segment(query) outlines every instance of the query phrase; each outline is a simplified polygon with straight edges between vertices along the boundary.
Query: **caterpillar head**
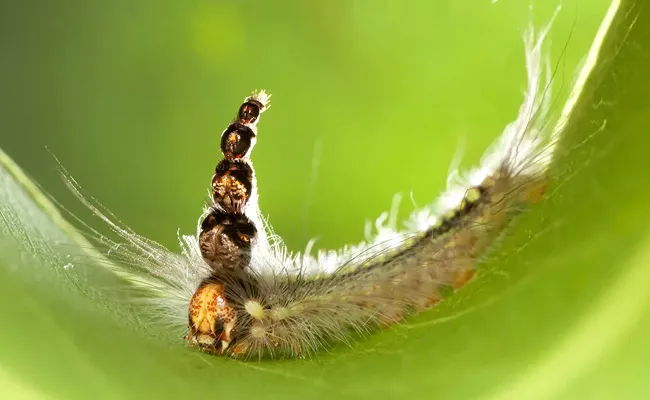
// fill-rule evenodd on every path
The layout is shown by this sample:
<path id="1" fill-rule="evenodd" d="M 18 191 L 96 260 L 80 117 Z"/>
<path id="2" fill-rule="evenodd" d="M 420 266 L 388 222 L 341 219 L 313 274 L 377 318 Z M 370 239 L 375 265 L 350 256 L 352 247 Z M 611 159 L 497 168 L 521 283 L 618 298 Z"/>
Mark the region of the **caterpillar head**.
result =
<path id="1" fill-rule="evenodd" d="M 219 283 L 210 282 L 201 285 L 197 290 L 190 301 L 189 312 L 189 332 L 186 338 L 191 345 L 195 345 L 208 351 L 219 353 L 225 352 L 232 340 L 232 335 L 237 319 L 237 314 L 234 308 L 230 304 L 225 295 L 224 286 Z"/>

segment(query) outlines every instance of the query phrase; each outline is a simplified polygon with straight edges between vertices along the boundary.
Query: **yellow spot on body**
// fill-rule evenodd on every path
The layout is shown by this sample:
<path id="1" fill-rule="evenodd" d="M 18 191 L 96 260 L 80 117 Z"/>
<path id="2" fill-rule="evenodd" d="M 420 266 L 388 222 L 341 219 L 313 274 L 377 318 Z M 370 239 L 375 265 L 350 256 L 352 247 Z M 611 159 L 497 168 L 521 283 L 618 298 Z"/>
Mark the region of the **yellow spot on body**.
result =
<path id="1" fill-rule="evenodd" d="M 456 214 L 457 211 L 454 209 L 446 212 L 443 217 L 443 220 L 449 220 L 453 218 Z"/>
<path id="2" fill-rule="evenodd" d="M 246 312 L 254 318 L 260 320 L 264 318 L 264 310 L 262 306 L 259 302 L 251 300 L 247 301 L 246 301 L 244 305 Z"/>
<path id="3" fill-rule="evenodd" d="M 467 201 L 472 203 L 478 201 L 480 198 L 480 192 L 478 188 L 473 187 L 473 188 L 468 189 L 465 194 L 465 198 Z"/>

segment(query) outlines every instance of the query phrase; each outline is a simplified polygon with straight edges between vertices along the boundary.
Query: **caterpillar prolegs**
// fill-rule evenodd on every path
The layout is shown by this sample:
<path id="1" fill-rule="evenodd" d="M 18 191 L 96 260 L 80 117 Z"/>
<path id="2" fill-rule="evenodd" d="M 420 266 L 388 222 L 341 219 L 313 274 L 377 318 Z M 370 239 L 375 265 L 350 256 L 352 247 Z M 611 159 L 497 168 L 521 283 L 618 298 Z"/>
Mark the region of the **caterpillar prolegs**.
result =
<path id="1" fill-rule="evenodd" d="M 259 116 L 269 107 L 269 96 L 263 91 L 255 92 L 245 99 L 235 118 L 222 133 L 220 147 L 224 157 L 216 166 L 211 185 L 211 200 L 199 223 L 198 234 L 181 237 L 182 254 L 176 254 L 114 222 L 86 198 L 85 203 L 126 241 L 112 245 L 111 258 L 133 268 L 139 286 L 149 290 L 145 298 L 150 312 L 180 330 L 190 345 L 211 353 L 246 357 L 307 356 L 335 342 L 349 342 L 352 333 L 364 333 L 400 321 L 410 314 L 427 309 L 442 300 L 446 293 L 460 288 L 472 278 L 480 261 L 521 208 L 540 198 L 545 188 L 546 171 L 561 124 L 550 124 L 550 88 L 552 73 L 541 56 L 550 24 L 537 34 L 531 27 L 524 36 L 528 81 L 523 103 L 515 120 L 506 127 L 500 138 L 485 155 L 480 166 L 462 182 L 455 182 L 437 202 L 414 212 L 402 231 L 378 221 L 379 232 L 366 242 L 334 251 L 320 250 L 315 256 L 305 253 L 291 254 L 266 223 L 258 207 L 255 174 L 251 161 L 251 151 L 257 140 Z"/>
<path id="2" fill-rule="evenodd" d="M 281 243 L 271 244 L 257 235 L 265 230 L 254 198 L 255 180 L 249 155 L 256 139 L 259 116 L 268 106 L 269 97 L 262 91 L 245 98 L 236 118 L 222 134 L 221 148 L 224 158 L 217 166 L 212 182 L 212 203 L 201 226 L 198 240 L 202 257 L 211 269 L 189 301 L 189 331 L 186 337 L 190 344 L 212 353 L 244 356 L 283 355 L 302 356 L 313 352 L 334 341 L 347 341 L 351 331 L 363 332 L 400 321 L 408 314 L 424 310 L 440 301 L 446 288 L 458 289 L 471 279 L 479 261 L 510 221 L 517 210 L 542 196 L 545 185 L 544 171 L 553 147 L 553 133 L 547 124 L 549 73 L 542 68 L 541 49 L 548 27 L 536 38 L 531 29 L 525 38 L 528 79 L 527 94 L 517 120 L 507 127 L 500 141 L 484 160 L 484 165 L 472 175 L 469 182 L 450 192 L 451 206 L 439 217 L 422 212 L 414 214 L 415 229 L 381 236 L 368 243 L 340 252 L 320 252 L 315 259 L 307 255 L 287 255 Z"/>

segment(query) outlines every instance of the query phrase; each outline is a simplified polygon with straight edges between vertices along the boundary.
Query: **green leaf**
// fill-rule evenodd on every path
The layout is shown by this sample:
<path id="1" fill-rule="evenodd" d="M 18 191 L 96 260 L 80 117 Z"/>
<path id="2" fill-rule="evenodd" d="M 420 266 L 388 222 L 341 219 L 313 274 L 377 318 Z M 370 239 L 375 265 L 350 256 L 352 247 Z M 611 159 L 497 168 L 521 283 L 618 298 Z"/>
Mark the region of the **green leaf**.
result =
<path id="1" fill-rule="evenodd" d="M 650 64 L 650 9 L 643 2 L 622 1 L 579 97 L 571 110 L 553 167 L 549 196 L 522 216 L 494 257 L 481 266 L 479 277 L 438 307 L 355 344 L 352 349 L 341 345 L 310 360 L 247 362 L 207 356 L 160 339 L 156 333 L 141 329 L 136 306 L 128 307 L 119 299 L 120 278 L 87 259 L 97 256 L 82 237 L 62 219 L 52 205 L 8 157 L 0 152 L 0 312 L 4 323 L 0 333 L 0 393 L 9 398 L 189 398 L 205 396 L 220 398 L 378 398 L 612 398 L 648 398 L 650 391 L 644 376 L 650 364 L 650 347 L 645 334 L 650 327 L 650 233 L 648 229 L 650 190 L 647 183 L 650 113 L 650 81 L 646 79 Z"/>

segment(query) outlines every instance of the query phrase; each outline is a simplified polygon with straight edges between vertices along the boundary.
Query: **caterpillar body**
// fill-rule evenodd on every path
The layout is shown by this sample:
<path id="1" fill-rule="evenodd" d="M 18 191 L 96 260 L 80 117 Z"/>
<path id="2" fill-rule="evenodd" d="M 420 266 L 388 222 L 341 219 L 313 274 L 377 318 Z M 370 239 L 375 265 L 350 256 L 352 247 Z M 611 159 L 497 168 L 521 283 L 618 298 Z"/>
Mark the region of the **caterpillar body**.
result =
<path id="1" fill-rule="evenodd" d="M 198 235 L 181 236 L 182 254 L 176 254 L 113 221 L 112 215 L 83 195 L 77 183 L 68 176 L 68 183 L 90 209 L 123 239 L 123 243 L 110 242 L 110 261 L 126 267 L 124 274 L 138 289 L 145 289 L 147 308 L 155 315 L 183 331 L 188 344 L 210 353 L 243 357 L 307 356 L 335 342 L 349 342 L 352 333 L 363 333 L 398 322 L 411 313 L 425 310 L 442 300 L 446 291 L 459 289 L 472 278 L 480 261 L 521 208 L 543 196 L 546 179 L 545 174 L 561 124 L 549 124 L 551 70 L 543 59 L 543 46 L 552 22 L 538 33 L 529 27 L 524 36 L 528 81 L 523 103 L 515 121 L 508 125 L 500 138 L 484 157 L 480 168 L 473 171 L 465 181 L 454 184 L 437 202 L 413 213 L 404 232 L 384 223 L 385 215 L 377 222 L 378 233 L 366 242 L 336 251 L 320 251 L 315 255 L 289 253 L 265 221 L 258 207 L 255 175 L 251 160 L 251 152 L 258 136 L 257 125 L 263 112 L 268 109 L 270 96 L 264 91 L 254 92 L 244 100 L 235 119 L 223 132 L 220 145 L 224 157 L 216 166 L 211 188 L 211 199 L 199 223 Z"/>

